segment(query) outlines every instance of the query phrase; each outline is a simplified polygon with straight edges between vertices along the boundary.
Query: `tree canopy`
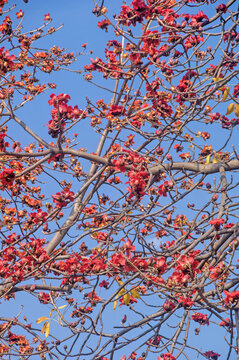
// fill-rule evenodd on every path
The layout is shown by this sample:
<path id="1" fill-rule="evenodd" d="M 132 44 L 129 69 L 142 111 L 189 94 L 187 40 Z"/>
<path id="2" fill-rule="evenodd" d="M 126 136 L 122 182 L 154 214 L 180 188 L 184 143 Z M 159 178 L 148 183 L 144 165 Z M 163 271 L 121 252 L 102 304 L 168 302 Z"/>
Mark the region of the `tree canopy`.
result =
<path id="1" fill-rule="evenodd" d="M 236 0 L 226 2 L 202 0 L 149 0 L 117 1 L 119 11 L 113 15 L 110 0 L 93 2 L 89 16 L 95 16 L 95 36 L 102 46 L 102 54 L 93 53 L 94 44 L 82 43 L 77 54 L 58 46 L 47 46 L 57 31 L 65 32 L 60 25 L 55 27 L 50 14 L 46 13 L 40 27 L 25 31 L 23 14 L 31 14 L 31 0 L 14 5 L 5 0 L 0 0 L 0 118 L 0 243 L 0 284 L 1 306 L 8 310 L 0 314 L 0 359 L 32 359 L 129 360 L 234 359 L 239 356 L 238 206 L 239 171 L 238 144 L 239 104 L 239 8 Z M 70 93 L 59 92 L 54 79 L 60 71 L 86 91 L 85 98 L 76 103 Z M 28 111 L 47 95 L 49 115 L 40 125 Z M 106 32 L 108 40 L 104 43 Z"/>

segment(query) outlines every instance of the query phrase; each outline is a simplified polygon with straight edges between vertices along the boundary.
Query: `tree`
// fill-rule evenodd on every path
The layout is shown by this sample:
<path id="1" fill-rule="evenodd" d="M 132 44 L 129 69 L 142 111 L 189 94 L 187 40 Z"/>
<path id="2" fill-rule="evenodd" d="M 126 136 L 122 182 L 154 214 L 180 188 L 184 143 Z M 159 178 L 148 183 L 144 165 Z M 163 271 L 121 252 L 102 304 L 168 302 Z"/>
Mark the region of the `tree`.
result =
<path id="1" fill-rule="evenodd" d="M 149 359 L 166 360 L 203 358 L 217 360 L 221 355 L 226 359 L 235 359 L 239 351 L 238 239 L 238 178 L 239 162 L 236 144 L 239 121 L 238 18 L 239 12 L 236 0 L 229 0 L 227 4 L 215 4 L 202 0 L 133 0 L 131 4 L 118 1 L 119 13 L 111 15 L 110 4 L 95 3 L 92 13 L 96 16 L 99 36 L 108 31 L 110 38 L 101 57 L 91 58 L 82 69 L 75 70 L 71 65 L 77 61 L 77 56 L 57 46 L 42 50 L 42 42 L 61 28 L 51 27 L 51 14 L 46 14 L 42 26 L 32 31 L 24 31 L 24 11 L 1 0 L 0 96 L 1 101 L 0 155 L 1 223 L 0 292 L 3 306 L 7 302 L 8 312 L 0 317 L 0 359 L 39 359 Z M 46 75 L 69 69 L 79 79 L 81 86 L 86 82 L 97 89 L 97 94 L 86 93 L 86 100 L 75 106 L 69 94 L 58 93 L 55 83 L 45 81 Z M 49 117 L 39 126 L 26 115 L 25 119 L 19 118 L 19 111 L 39 99 L 45 92 L 49 99 Z M 17 316 L 11 312 L 21 295 L 24 303 Z M 79 55 L 90 55 L 87 44 L 83 44 Z M 93 151 L 84 147 L 78 139 L 78 134 L 83 137 Z M 35 318 L 27 318 L 30 303 L 34 308 Z M 31 12 L 30 2 L 22 7 Z M 215 342 L 212 332 L 221 340 Z"/>

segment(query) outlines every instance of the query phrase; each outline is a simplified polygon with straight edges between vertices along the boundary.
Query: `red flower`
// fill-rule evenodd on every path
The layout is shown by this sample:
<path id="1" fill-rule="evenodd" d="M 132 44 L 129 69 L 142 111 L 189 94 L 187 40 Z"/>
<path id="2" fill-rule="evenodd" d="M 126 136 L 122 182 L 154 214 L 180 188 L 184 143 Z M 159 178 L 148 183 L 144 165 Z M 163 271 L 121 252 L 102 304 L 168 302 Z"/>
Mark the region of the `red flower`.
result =
<path id="1" fill-rule="evenodd" d="M 106 288 L 106 290 L 109 284 L 110 283 L 104 280 L 100 283 L 99 282 L 99 286 L 102 287 Z"/>
<path id="2" fill-rule="evenodd" d="M 161 355 L 163 357 L 157 357 L 157 360 L 176 360 L 176 358 L 170 353 L 166 353 Z"/>
<path id="3" fill-rule="evenodd" d="M 209 321 L 207 316 L 206 314 L 198 313 L 194 313 L 192 316 L 192 320 L 194 320 L 196 322 L 200 323 L 202 325 L 209 325 Z"/>
<path id="4" fill-rule="evenodd" d="M 126 264 L 126 260 L 124 256 L 120 253 L 116 253 L 112 255 L 110 263 L 115 267 L 124 266 Z"/>
<path id="5" fill-rule="evenodd" d="M 19 19 L 24 16 L 24 13 L 20 8 L 19 12 L 16 13 L 17 17 L 17 19 Z"/>
<path id="6" fill-rule="evenodd" d="M 221 4 L 216 7 L 216 11 L 219 12 L 226 13 L 228 9 L 226 5 L 225 4 Z"/>
<path id="7" fill-rule="evenodd" d="M 230 328 L 231 326 L 231 320 L 228 318 L 224 319 L 226 320 L 221 321 L 219 325 L 225 327 Z"/>
<path id="8" fill-rule="evenodd" d="M 132 198 L 133 196 L 137 196 L 141 197 L 146 194 L 145 193 L 144 191 L 146 187 L 148 178 L 149 178 L 149 173 L 144 170 L 139 171 L 137 172 L 132 170 L 132 171 L 129 172 L 129 178 L 130 178 L 128 183 L 130 184 L 130 188 L 127 188 L 127 189 L 130 193 L 129 198 Z"/>
<path id="9" fill-rule="evenodd" d="M 131 255 L 131 251 L 135 251 L 135 246 L 131 245 L 131 241 L 128 239 L 123 246 L 123 249 L 126 250 L 126 255 L 129 259 Z M 125 241 L 124 238 L 123 241 Z"/>
<path id="10" fill-rule="evenodd" d="M 45 304 L 49 303 L 50 301 L 50 295 L 46 293 L 42 292 L 40 292 L 38 296 L 38 298 L 40 301 L 41 302 Z"/>
<path id="11" fill-rule="evenodd" d="M 131 294 L 130 297 L 129 304 L 137 303 L 137 301 Z M 125 302 L 124 297 L 122 297 L 119 299 L 120 305 L 120 306 L 125 305 Z"/>
<path id="12" fill-rule="evenodd" d="M 50 105 L 56 106 L 60 101 L 60 103 L 64 102 L 62 103 L 67 103 L 69 99 L 71 99 L 70 95 L 65 94 L 61 93 L 58 96 L 54 94 L 51 94 L 50 97 L 51 98 L 48 102 L 49 106 Z"/>
<path id="13" fill-rule="evenodd" d="M 209 268 L 210 272 L 211 270 L 210 278 L 214 280 L 218 279 L 223 273 L 225 269 L 225 265 L 223 261 L 221 261 L 215 268 L 211 266 Z"/>
<path id="14" fill-rule="evenodd" d="M 13 183 L 15 177 L 14 170 L 12 169 L 3 169 L 2 173 L 0 173 L 0 185 L 3 186 L 7 186 L 5 185 L 11 186 Z"/>
<path id="15" fill-rule="evenodd" d="M 236 225 L 233 223 L 229 223 L 223 226 L 225 227 L 223 228 L 228 229 L 232 227 Z"/>
<path id="16" fill-rule="evenodd" d="M 217 353 L 216 353 L 213 351 L 208 351 L 203 354 L 203 355 L 207 357 L 209 359 L 213 360 L 217 360 L 219 356 L 220 357 L 221 355 Z"/>
<path id="17" fill-rule="evenodd" d="M 14 65 L 13 60 L 15 59 L 15 55 L 9 55 L 9 51 L 7 49 L 4 53 L 4 47 L 1 47 L 0 50 L 0 69 L 1 73 L 5 74 L 6 73 L 9 71 L 13 70 Z"/>
<path id="18" fill-rule="evenodd" d="M 108 29 L 109 24 L 110 26 L 110 21 L 107 19 L 105 19 L 97 23 L 97 26 L 102 29 L 106 31 L 107 33 Z"/>
<path id="19" fill-rule="evenodd" d="M 120 155 L 118 159 L 113 160 L 112 162 L 114 166 L 116 171 L 124 172 L 126 171 L 125 164 L 125 159 L 123 155 Z"/>
<path id="20" fill-rule="evenodd" d="M 192 305 L 194 305 L 194 301 L 191 301 L 193 300 L 189 297 L 186 297 L 186 298 L 182 296 L 180 296 L 178 300 L 179 303 L 183 303 L 182 304 L 185 309 L 191 308 Z"/>
<path id="21" fill-rule="evenodd" d="M 204 40 L 204 38 L 199 36 L 199 35 L 194 36 L 190 35 L 186 40 L 184 44 L 184 46 L 186 50 L 186 51 L 191 48 L 198 45 L 198 44 Z"/>
<path id="22" fill-rule="evenodd" d="M 109 111 L 109 115 L 117 116 L 122 115 L 126 112 L 125 111 L 123 107 L 124 106 L 112 105 Z"/>
<path id="23" fill-rule="evenodd" d="M 219 230 L 220 227 L 224 222 L 226 220 L 222 219 L 214 219 L 210 221 L 209 222 L 210 225 L 214 225 L 216 230 Z"/>
<path id="24" fill-rule="evenodd" d="M 148 340 L 146 344 L 148 345 L 148 346 L 152 344 L 153 345 L 158 345 L 160 342 L 162 338 L 162 337 L 157 335 L 157 336 L 152 338 Z"/>
<path id="25" fill-rule="evenodd" d="M 231 306 L 236 304 L 238 302 L 239 298 L 239 291 L 234 291 L 230 293 L 229 291 L 224 290 L 224 293 L 226 296 L 224 300 L 224 303 L 225 307 L 231 307 Z"/>
<path id="26" fill-rule="evenodd" d="M 48 13 L 49 14 L 45 14 L 44 17 L 44 21 L 48 21 L 51 20 L 50 14 Z"/>
<path id="27" fill-rule="evenodd" d="M 175 303 L 167 299 L 163 305 L 164 310 L 167 312 L 169 312 L 175 309 L 176 307 Z"/>
<path id="28" fill-rule="evenodd" d="M 9 147 L 9 143 L 4 141 L 4 139 L 6 135 L 5 133 L 1 133 L 0 136 L 0 151 L 3 152 L 6 150 L 6 147 Z"/>
<path id="29" fill-rule="evenodd" d="M 67 188 L 66 188 L 62 190 L 60 194 L 60 192 L 56 193 L 56 195 L 52 195 L 53 201 L 59 209 L 65 206 L 70 202 L 74 201 L 74 193 Z"/>
<path id="30" fill-rule="evenodd" d="M 38 224 L 41 220 L 41 222 L 45 222 L 48 215 L 48 213 L 47 212 L 43 212 L 41 209 L 37 209 L 37 213 L 30 213 L 30 216 L 32 220 L 35 224 Z"/>

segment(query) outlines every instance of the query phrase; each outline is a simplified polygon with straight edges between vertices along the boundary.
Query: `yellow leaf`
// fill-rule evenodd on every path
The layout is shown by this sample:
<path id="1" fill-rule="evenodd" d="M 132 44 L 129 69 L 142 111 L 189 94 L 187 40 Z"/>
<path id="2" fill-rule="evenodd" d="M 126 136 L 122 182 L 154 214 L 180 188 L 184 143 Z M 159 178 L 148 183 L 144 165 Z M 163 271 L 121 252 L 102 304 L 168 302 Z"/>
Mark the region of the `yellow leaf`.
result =
<path id="1" fill-rule="evenodd" d="M 235 115 L 238 117 L 239 117 L 239 104 L 236 104 L 234 110 Z"/>
<path id="2" fill-rule="evenodd" d="M 130 294 L 128 293 L 126 294 L 125 294 L 123 298 L 125 306 L 126 304 L 127 306 L 130 302 Z"/>
<path id="3" fill-rule="evenodd" d="M 123 293 L 124 295 L 126 291 L 124 287 L 123 289 L 121 289 L 118 293 L 119 296 L 123 295 Z"/>
<path id="4" fill-rule="evenodd" d="M 46 328 L 47 322 L 45 323 L 44 324 L 41 330 L 41 334 L 43 334 L 44 333 Z"/>
<path id="5" fill-rule="evenodd" d="M 234 103 L 232 103 L 228 106 L 227 110 L 226 115 L 230 115 L 233 111 L 235 106 Z"/>
<path id="6" fill-rule="evenodd" d="M 58 309 L 62 309 L 66 307 L 68 305 L 63 305 L 59 307 L 58 308 Z"/>
<path id="7" fill-rule="evenodd" d="M 212 81 L 217 82 L 223 80 L 223 78 L 217 77 L 212 79 L 214 80 Z"/>
<path id="8" fill-rule="evenodd" d="M 114 306 L 113 308 L 115 311 L 117 304 L 117 300 L 115 300 L 114 302 Z"/>
<path id="9" fill-rule="evenodd" d="M 229 94 L 230 90 L 231 89 L 227 87 L 224 91 L 223 94 L 223 99 L 222 97 L 224 103 L 225 99 L 226 100 Z"/>
<path id="10" fill-rule="evenodd" d="M 130 290 L 131 295 L 135 298 L 138 299 L 136 298 L 141 298 L 141 297 L 139 293 L 136 289 L 131 289 L 133 290 Z"/>
<path id="11" fill-rule="evenodd" d="M 211 160 L 211 155 L 209 155 L 206 157 L 206 161 L 205 164 L 210 164 Z"/>
<path id="12" fill-rule="evenodd" d="M 45 337 L 47 338 L 49 334 L 50 326 L 50 322 L 48 322 L 46 323 L 45 332 Z"/>
<path id="13" fill-rule="evenodd" d="M 214 155 L 212 162 L 213 163 L 218 163 L 219 161 Z"/>
<path id="14" fill-rule="evenodd" d="M 50 313 L 49 316 L 50 318 L 52 314 L 55 310 L 54 308 L 53 308 Z"/>
<path id="15" fill-rule="evenodd" d="M 36 321 L 38 324 L 46 320 L 48 320 L 48 317 L 43 316 L 43 317 L 38 318 Z"/>

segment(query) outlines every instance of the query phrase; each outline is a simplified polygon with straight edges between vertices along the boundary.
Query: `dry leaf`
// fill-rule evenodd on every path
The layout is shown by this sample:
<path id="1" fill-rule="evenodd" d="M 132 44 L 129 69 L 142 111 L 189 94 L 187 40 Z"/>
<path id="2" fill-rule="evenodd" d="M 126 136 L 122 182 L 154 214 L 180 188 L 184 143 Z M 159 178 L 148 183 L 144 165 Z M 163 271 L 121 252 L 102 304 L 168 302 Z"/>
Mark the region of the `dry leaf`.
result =
<path id="1" fill-rule="evenodd" d="M 38 324 L 46 320 L 48 320 L 48 317 L 44 316 L 39 318 L 35 321 L 38 323 Z"/>
<path id="2" fill-rule="evenodd" d="M 230 115 L 233 111 L 235 106 L 234 103 L 232 103 L 228 106 L 227 110 L 226 115 Z"/>
<path id="3" fill-rule="evenodd" d="M 205 164 L 210 164 L 211 160 L 211 155 L 209 155 L 206 157 L 206 161 Z"/>

